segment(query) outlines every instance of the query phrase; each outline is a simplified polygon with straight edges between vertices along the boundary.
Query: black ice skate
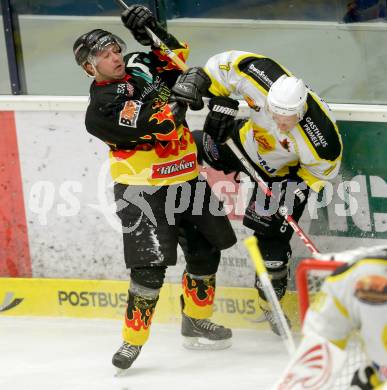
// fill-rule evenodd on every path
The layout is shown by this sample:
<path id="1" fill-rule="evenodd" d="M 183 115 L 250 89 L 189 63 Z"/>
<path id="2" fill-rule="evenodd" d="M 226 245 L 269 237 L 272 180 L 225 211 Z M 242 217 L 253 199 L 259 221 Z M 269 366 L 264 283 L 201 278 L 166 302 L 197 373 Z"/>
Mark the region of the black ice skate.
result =
<path id="1" fill-rule="evenodd" d="M 269 324 L 271 329 L 276 335 L 281 336 L 280 331 L 278 327 L 276 317 L 273 312 L 272 310 L 263 308 L 264 307 L 260 307 L 264 315 L 265 319 Z M 289 319 L 286 314 L 284 314 L 287 322 L 289 326 L 290 329 L 291 327 L 291 323 Z"/>
<path id="2" fill-rule="evenodd" d="M 135 346 L 125 342 L 124 341 L 122 345 L 114 355 L 112 359 L 112 364 L 119 369 L 118 374 L 127 369 L 131 367 L 131 366 L 138 356 L 141 350 L 142 346 Z"/>
<path id="3" fill-rule="evenodd" d="M 232 333 L 231 329 L 216 324 L 207 319 L 197 319 L 187 316 L 182 311 L 182 320 L 181 333 L 184 337 L 183 346 L 188 349 L 207 350 L 217 350 L 229 348 L 231 345 Z M 185 306 L 181 296 L 182 309 Z"/>

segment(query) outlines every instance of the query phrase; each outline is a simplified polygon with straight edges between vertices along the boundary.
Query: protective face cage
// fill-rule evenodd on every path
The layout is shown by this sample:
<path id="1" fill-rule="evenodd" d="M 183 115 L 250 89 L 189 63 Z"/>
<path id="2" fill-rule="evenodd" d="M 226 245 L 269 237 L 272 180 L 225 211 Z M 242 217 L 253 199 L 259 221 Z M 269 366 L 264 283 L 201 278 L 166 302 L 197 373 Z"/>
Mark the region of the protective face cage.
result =
<path id="1" fill-rule="evenodd" d="M 97 29 L 85 34 L 78 38 L 74 44 L 73 49 L 75 59 L 78 65 L 82 65 L 89 61 L 92 65 L 96 65 L 98 61 L 98 54 L 107 49 L 110 45 L 117 44 L 123 54 L 126 50 L 126 45 L 123 40 L 114 34 L 104 30 Z"/>

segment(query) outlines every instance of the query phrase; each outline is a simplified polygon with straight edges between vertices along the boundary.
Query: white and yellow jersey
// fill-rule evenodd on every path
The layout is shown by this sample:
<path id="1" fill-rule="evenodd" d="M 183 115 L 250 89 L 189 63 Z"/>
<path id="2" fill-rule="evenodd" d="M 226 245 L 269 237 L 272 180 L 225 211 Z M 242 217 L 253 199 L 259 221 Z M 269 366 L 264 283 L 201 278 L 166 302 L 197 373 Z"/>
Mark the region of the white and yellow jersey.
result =
<path id="1" fill-rule="evenodd" d="M 284 176 L 288 174 L 290 167 L 297 167 L 297 175 L 303 179 L 309 187 L 316 191 L 320 190 L 327 180 L 331 180 L 337 175 L 340 165 L 342 154 L 342 141 L 334 119 L 326 103 L 319 98 L 312 90 L 308 89 L 307 110 L 302 120 L 292 129 L 285 133 L 280 131 L 270 115 L 265 108 L 266 97 L 271 86 L 282 74 L 293 75 L 288 70 L 270 58 L 261 55 L 239 51 L 229 51 L 215 55 L 208 60 L 205 67 L 206 72 L 211 77 L 212 84 L 209 90 L 214 96 L 228 96 L 232 94 L 243 96 L 250 108 L 249 119 L 239 131 L 240 140 L 246 152 L 254 163 L 269 176 Z"/>
<path id="2" fill-rule="evenodd" d="M 357 330 L 362 338 L 367 356 L 373 363 L 378 372 L 380 380 L 387 381 L 387 258 L 367 258 L 358 261 L 351 265 L 337 269 L 334 274 L 326 279 L 320 292 L 307 312 L 303 327 L 304 334 L 316 333 L 340 347 L 345 347 L 347 339 L 353 330 Z"/>

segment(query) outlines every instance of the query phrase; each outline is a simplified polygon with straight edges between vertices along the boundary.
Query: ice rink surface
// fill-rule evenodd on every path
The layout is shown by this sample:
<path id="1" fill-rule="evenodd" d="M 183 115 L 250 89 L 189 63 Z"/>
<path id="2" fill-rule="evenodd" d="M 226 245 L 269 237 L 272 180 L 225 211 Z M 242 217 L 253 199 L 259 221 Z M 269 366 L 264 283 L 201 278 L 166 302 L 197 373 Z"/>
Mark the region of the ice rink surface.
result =
<path id="1" fill-rule="evenodd" d="M 177 325 L 165 325 L 153 324 L 150 338 L 138 358 L 125 377 L 116 377 L 114 368 L 111 364 L 111 357 L 121 344 L 121 322 L 116 320 L 94 320 L 59 318 L 13 317 L 1 317 L 0 322 L 0 390 L 165 390 L 219 390 L 267 390 L 287 363 L 287 353 L 281 340 L 269 331 L 247 330 L 234 329 L 233 347 L 222 351 L 191 351 L 182 348 L 182 338 Z"/>

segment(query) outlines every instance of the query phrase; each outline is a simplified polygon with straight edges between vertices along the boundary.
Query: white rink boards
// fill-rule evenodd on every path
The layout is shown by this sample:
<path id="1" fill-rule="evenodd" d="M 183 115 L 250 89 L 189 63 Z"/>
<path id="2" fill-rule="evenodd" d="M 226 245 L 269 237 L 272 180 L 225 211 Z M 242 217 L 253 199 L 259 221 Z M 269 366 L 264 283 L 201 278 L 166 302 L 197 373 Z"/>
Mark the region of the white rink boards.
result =
<path id="1" fill-rule="evenodd" d="M 113 320 L 94 320 L 59 318 L 15 317 L 2 317 L 0 321 L 0 390 L 145 390 L 196 390 L 200 389 L 245 390 L 261 390 L 268 389 L 286 365 L 287 355 L 281 340 L 269 331 L 244 330 L 234 329 L 233 347 L 222 351 L 190 351 L 183 348 L 178 326 L 153 324 L 150 339 L 143 349 L 139 357 L 125 377 L 115 377 L 115 370 L 111 363 L 111 357 L 121 342 L 121 321 Z"/>

